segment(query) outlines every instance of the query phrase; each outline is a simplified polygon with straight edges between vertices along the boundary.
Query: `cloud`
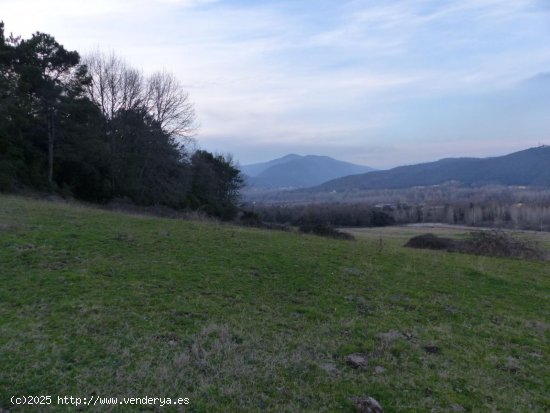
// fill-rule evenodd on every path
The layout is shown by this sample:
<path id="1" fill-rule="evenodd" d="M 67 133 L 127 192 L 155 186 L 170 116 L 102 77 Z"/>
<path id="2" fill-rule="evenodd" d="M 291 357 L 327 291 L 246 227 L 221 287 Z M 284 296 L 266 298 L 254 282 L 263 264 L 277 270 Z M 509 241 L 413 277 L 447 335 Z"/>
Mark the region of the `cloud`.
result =
<path id="1" fill-rule="evenodd" d="M 388 153 L 410 147 L 411 153 L 421 157 L 410 142 L 419 142 L 429 157 L 430 146 L 456 151 L 458 147 L 446 143 L 479 144 L 480 139 L 492 146 L 505 131 L 511 142 L 513 134 L 539 139 L 550 124 L 539 112 L 547 107 L 540 99 L 529 105 L 527 94 L 513 89 L 526 78 L 550 70 L 549 29 L 550 9 L 544 8 L 545 0 L 472 0 L 450 1 L 433 0 L 401 1 L 393 0 L 293 1 L 287 0 L 254 2 L 239 0 L 100 0 L 92 2 L 61 0 L 0 0 L 0 8 L 8 30 L 26 36 L 37 30 L 49 32 L 68 47 L 84 52 L 95 49 L 114 50 L 132 64 L 148 72 L 165 68 L 176 74 L 189 90 L 196 106 L 201 126 L 198 137 L 200 145 L 232 153 L 248 162 L 269 158 L 268 153 L 278 154 L 293 147 L 341 154 L 342 158 L 369 163 L 368 148 L 387 148 Z M 496 103 L 489 96 L 496 96 L 512 105 L 528 107 L 531 112 L 486 111 Z M 506 122 L 492 121 L 498 113 L 511 119 Z M 486 121 L 472 121 L 476 114 L 485 114 Z"/>

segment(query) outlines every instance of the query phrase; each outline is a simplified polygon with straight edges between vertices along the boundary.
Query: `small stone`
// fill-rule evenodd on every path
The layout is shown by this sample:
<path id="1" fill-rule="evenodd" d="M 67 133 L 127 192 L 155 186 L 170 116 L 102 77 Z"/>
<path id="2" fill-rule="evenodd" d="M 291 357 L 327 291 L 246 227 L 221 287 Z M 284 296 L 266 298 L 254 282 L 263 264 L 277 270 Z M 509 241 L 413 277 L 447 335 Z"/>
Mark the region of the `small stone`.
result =
<path id="1" fill-rule="evenodd" d="M 409 332 L 405 332 L 404 334 L 403 332 L 403 337 L 407 340 L 409 341 L 413 339 L 414 338 L 413 334 Z"/>
<path id="2" fill-rule="evenodd" d="M 396 339 L 403 338 L 403 334 L 398 331 L 394 330 L 392 330 L 385 333 L 379 334 L 379 338 L 384 342 L 386 343 L 390 343 L 396 340 Z"/>
<path id="3" fill-rule="evenodd" d="M 331 363 L 325 363 L 320 365 L 320 368 L 326 372 L 328 374 L 336 374 L 338 371 L 336 365 Z"/>
<path id="4" fill-rule="evenodd" d="M 520 361 L 513 357 L 508 357 L 507 363 L 504 369 L 511 373 L 516 373 L 520 371 L 521 369 L 520 363 L 518 362 Z"/>
<path id="5" fill-rule="evenodd" d="M 462 406 L 458 404 L 454 404 L 450 406 L 453 412 L 464 412 L 465 410 L 466 409 Z"/>
<path id="6" fill-rule="evenodd" d="M 353 402 L 357 413 L 383 413 L 383 409 L 379 402 L 373 398 L 368 396 L 367 397 L 361 396 L 363 397 L 355 397 L 351 399 Z"/>
<path id="7" fill-rule="evenodd" d="M 368 364 L 368 360 L 366 356 L 364 354 L 358 353 L 354 353 L 347 356 L 346 355 L 345 361 L 348 365 L 354 368 L 366 368 Z"/>
<path id="8" fill-rule="evenodd" d="M 380 374 L 385 372 L 385 368 L 381 366 L 376 366 L 374 369 L 375 373 Z"/>
<path id="9" fill-rule="evenodd" d="M 362 271 L 361 271 L 356 268 L 351 268 L 352 267 L 348 268 L 344 268 L 344 273 L 352 275 L 358 276 L 363 274 Z"/>
<path id="10" fill-rule="evenodd" d="M 427 345 L 423 347 L 427 354 L 436 354 L 440 352 L 440 350 L 438 346 L 434 345 Z"/>
<path id="11" fill-rule="evenodd" d="M 446 307 L 446 311 L 451 314 L 455 314 L 459 312 L 458 311 L 455 307 L 451 305 L 447 305 Z"/>

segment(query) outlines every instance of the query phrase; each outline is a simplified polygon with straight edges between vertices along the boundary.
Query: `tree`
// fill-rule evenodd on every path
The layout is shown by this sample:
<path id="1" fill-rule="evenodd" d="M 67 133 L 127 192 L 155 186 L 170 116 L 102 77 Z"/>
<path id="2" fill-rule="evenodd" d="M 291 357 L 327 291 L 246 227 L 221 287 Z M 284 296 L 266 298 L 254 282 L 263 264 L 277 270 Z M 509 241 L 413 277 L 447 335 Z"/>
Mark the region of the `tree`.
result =
<path id="1" fill-rule="evenodd" d="M 155 73 L 147 79 L 146 104 L 147 110 L 160 125 L 163 130 L 171 136 L 184 137 L 189 137 L 193 130 L 193 126 L 195 121 L 195 114 L 193 105 L 190 101 L 188 92 L 185 91 L 175 76 L 164 71 Z"/>
<path id="2" fill-rule="evenodd" d="M 231 158 L 198 151 L 192 155 L 187 147 L 194 127 L 195 113 L 188 94 L 174 76 L 166 72 L 158 72 L 147 78 L 114 55 L 93 54 L 82 65 L 77 51 L 68 51 L 50 35 L 38 32 L 27 39 L 4 35 L 4 25 L 0 22 L 0 190 L 12 190 L 22 187 L 41 190 L 49 189 L 90 201 L 105 202 L 116 197 L 127 197 L 141 205 L 164 205 L 176 208 L 193 207 L 226 218 L 234 215 L 242 179 Z"/>
<path id="3" fill-rule="evenodd" d="M 127 196 L 139 204 L 162 204 L 174 207 L 182 207 L 188 194 L 189 188 L 189 176 L 187 164 L 181 160 L 183 155 L 179 146 L 162 129 L 157 121 L 143 109 L 119 111 L 113 120 L 113 132 L 116 138 L 118 155 L 116 167 L 117 179 L 116 193 L 122 196 Z"/>
<path id="4" fill-rule="evenodd" d="M 26 92 L 30 100 L 32 111 L 29 115 L 42 117 L 46 124 L 48 160 L 47 165 L 47 180 L 50 186 L 53 182 L 53 171 L 55 143 L 57 130 L 56 125 L 60 102 L 65 96 L 77 94 L 81 91 L 80 83 L 85 81 L 83 70 L 78 68 L 80 57 L 76 51 L 68 51 L 51 36 L 44 33 L 37 32 L 28 40 L 22 40 L 16 47 L 17 61 L 15 69 L 19 76 L 20 90 Z M 73 92 L 70 88 L 76 88 Z"/>
<path id="5" fill-rule="evenodd" d="M 108 120 L 112 120 L 119 111 L 137 109 L 144 106 L 144 98 L 145 94 L 143 77 L 140 72 L 132 68 L 123 60 L 112 53 L 108 55 L 100 52 L 95 52 L 85 57 L 84 62 L 92 81 L 87 86 L 86 90 L 90 99 L 98 105 L 104 117 Z"/>
<path id="6" fill-rule="evenodd" d="M 159 72 L 146 79 L 140 73 L 114 54 L 107 55 L 97 52 L 86 57 L 85 62 L 92 80 L 87 87 L 88 97 L 97 104 L 105 118 L 104 131 L 110 142 L 111 186 L 118 192 L 127 178 L 122 176 L 124 171 L 125 155 L 122 150 L 140 153 L 141 148 L 130 149 L 129 145 L 143 145 L 143 140 L 136 138 L 137 119 L 141 119 L 141 131 L 147 130 L 154 122 L 156 130 L 149 138 L 159 140 L 158 147 L 171 148 L 177 152 L 181 158 L 185 157 L 186 145 L 192 131 L 195 118 L 194 109 L 188 94 L 174 76 L 166 72 Z M 150 168 L 154 156 L 162 157 L 163 151 L 151 152 L 145 157 L 141 157 L 142 161 L 147 163 L 146 169 Z M 130 122 L 128 129 L 123 123 L 126 120 Z M 125 135 L 131 131 L 132 135 Z"/>
<path id="7" fill-rule="evenodd" d="M 192 179 L 192 187 L 190 201 L 190 206 L 196 208 L 201 207 L 209 213 L 220 217 L 224 219 L 230 219 L 234 217 L 237 211 L 237 203 L 239 196 L 239 191 L 244 182 L 239 170 L 234 164 L 231 158 L 213 154 L 203 150 L 199 150 L 194 153 L 191 159 Z"/>
<path id="8" fill-rule="evenodd" d="M 113 119 L 119 111 L 138 110 L 145 110 L 153 119 L 159 123 L 164 132 L 173 137 L 189 137 L 194 129 L 195 116 L 194 107 L 190 100 L 189 95 L 174 75 L 165 71 L 155 73 L 146 79 L 142 76 L 140 72 L 132 68 L 123 60 L 112 53 L 108 55 L 98 52 L 87 56 L 84 60 L 92 79 L 87 89 L 89 97 L 101 108 L 102 112 L 107 119 Z"/>

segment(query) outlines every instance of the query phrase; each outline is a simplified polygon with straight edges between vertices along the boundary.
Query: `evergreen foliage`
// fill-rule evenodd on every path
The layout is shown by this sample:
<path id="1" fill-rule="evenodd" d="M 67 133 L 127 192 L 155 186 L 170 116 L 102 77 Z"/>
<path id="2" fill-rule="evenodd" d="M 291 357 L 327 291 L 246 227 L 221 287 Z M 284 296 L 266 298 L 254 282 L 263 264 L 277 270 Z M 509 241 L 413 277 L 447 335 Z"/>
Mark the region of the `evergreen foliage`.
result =
<path id="1" fill-rule="evenodd" d="M 229 158 L 204 151 L 191 152 L 188 147 L 195 117 L 193 106 L 187 94 L 173 75 L 163 72 L 154 74 L 147 79 L 115 56 L 94 55 L 83 61 L 77 52 L 67 50 L 50 35 L 38 32 L 27 39 L 4 35 L 4 24 L 0 21 L 0 191 L 15 191 L 25 189 L 56 192 L 93 202 L 107 202 L 115 198 L 126 198 L 139 205 L 162 205 L 174 208 L 194 208 L 225 218 L 232 218 L 237 210 L 238 191 L 242 185 L 240 172 Z"/>

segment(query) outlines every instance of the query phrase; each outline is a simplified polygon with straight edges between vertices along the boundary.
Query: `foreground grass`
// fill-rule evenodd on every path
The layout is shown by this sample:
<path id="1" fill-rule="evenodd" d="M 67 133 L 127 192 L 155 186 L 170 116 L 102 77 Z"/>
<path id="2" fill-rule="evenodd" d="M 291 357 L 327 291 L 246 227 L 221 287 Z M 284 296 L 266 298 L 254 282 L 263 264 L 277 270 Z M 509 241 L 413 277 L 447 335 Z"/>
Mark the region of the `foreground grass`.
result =
<path id="1" fill-rule="evenodd" d="M 190 397 L 189 412 L 321 412 L 354 411 L 350 396 L 373 395 L 388 412 L 445 412 L 449 411 L 542 412 L 550 410 L 550 362 L 548 353 L 550 333 L 550 265 L 543 263 L 404 249 L 394 230 L 378 231 L 353 243 L 297 234 L 256 230 L 217 224 L 131 216 L 86 208 L 0 196 L 0 411 L 48 411 L 47 407 L 12 407 L 10 395 L 34 395 Z M 368 354 L 369 367 L 356 370 L 346 365 L 343 358 L 350 353 Z M 91 408 L 50 406 L 50 411 L 95 411 Z M 112 411 L 147 411 L 148 407 L 118 407 Z M 148 411 L 181 411 L 174 407 L 152 408 Z M 424 347 L 436 346 L 438 351 L 431 355 Z"/>

